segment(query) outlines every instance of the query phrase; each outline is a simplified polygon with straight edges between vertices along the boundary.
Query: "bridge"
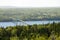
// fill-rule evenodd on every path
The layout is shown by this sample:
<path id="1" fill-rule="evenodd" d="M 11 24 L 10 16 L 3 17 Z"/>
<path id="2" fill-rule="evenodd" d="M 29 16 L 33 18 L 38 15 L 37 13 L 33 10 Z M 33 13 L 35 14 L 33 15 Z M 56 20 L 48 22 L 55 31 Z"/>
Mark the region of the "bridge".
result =
<path id="1" fill-rule="evenodd" d="M 30 25 L 26 23 L 23 21 L 23 20 L 11 17 L 8 18 L 13 19 L 13 22 L 11 23 L 15 23 L 13 24 L 18 25 L 18 22 L 16 21 L 22 22 L 24 26 L 25 25 Z M 20 23 L 19 25 L 21 25 Z"/>

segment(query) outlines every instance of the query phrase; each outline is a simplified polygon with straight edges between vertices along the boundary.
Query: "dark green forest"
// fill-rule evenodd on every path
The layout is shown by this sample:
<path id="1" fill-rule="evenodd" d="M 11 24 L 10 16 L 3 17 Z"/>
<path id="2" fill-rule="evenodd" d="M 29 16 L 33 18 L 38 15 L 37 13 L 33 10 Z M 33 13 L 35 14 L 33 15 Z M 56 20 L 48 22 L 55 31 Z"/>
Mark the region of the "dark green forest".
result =
<path id="1" fill-rule="evenodd" d="M 52 22 L 54 23 L 49 24 L 51 23 L 46 24 L 42 24 L 36 25 L 37 24 L 32 25 L 22 26 L 17 25 L 15 26 L 11 26 L 4 28 L 5 27 L 0 27 L 0 40 L 52 40 L 52 38 L 53 34 L 56 40 L 60 40 L 60 23 L 58 23 Z"/>
<path id="2" fill-rule="evenodd" d="M 59 8 L 55 8 L 51 7 L 53 8 L 0 8 L 0 22 L 3 21 L 4 22 L 9 21 L 13 21 L 13 19 L 8 18 L 11 17 L 19 19 L 26 21 L 31 21 L 36 20 L 34 21 L 47 20 L 60 20 L 60 8 L 58 7 Z"/>

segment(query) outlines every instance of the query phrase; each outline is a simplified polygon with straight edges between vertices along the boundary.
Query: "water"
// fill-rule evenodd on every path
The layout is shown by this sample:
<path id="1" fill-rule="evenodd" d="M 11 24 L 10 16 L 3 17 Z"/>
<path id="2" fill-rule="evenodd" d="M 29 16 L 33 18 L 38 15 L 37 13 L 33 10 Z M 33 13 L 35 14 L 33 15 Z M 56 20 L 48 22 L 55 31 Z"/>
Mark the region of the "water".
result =
<path id="1" fill-rule="evenodd" d="M 26 25 L 26 24 L 33 25 L 33 24 L 47 24 L 47 23 L 53 23 L 53 21 L 24 21 L 24 23 L 21 22 L 0 22 L 0 27 L 15 26 L 15 25 Z M 54 22 L 60 22 L 60 21 L 54 21 Z M 24 23 L 25 23 L 25 24 Z"/>

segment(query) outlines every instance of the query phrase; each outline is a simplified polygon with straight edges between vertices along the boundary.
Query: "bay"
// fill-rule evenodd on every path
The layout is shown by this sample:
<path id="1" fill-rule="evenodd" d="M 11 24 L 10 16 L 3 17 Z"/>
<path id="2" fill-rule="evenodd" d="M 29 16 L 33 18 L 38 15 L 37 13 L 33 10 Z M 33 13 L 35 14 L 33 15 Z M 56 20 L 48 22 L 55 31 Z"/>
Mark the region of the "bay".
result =
<path id="1" fill-rule="evenodd" d="M 25 21 L 23 22 L 0 22 L 0 27 L 5 27 L 10 26 L 21 25 L 29 25 L 38 24 L 36 25 L 40 24 L 44 24 L 56 22 L 56 23 L 60 22 L 60 21 Z"/>

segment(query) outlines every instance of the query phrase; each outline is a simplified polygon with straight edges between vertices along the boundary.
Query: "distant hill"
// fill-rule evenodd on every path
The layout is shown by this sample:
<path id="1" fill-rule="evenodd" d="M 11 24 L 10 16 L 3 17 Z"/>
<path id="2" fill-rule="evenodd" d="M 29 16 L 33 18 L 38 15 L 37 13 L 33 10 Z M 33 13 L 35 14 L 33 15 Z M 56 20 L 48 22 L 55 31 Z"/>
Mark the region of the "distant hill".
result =
<path id="1" fill-rule="evenodd" d="M 0 6 L 0 22 L 3 21 L 13 21 L 13 19 L 8 18 L 11 17 L 19 19 L 26 21 L 30 21 L 35 20 L 35 21 L 40 20 L 60 20 L 60 8 L 11 8 L 13 7 L 9 8 L 11 7 L 5 8 L 7 7 L 3 8 L 4 7 L 1 8 Z"/>

